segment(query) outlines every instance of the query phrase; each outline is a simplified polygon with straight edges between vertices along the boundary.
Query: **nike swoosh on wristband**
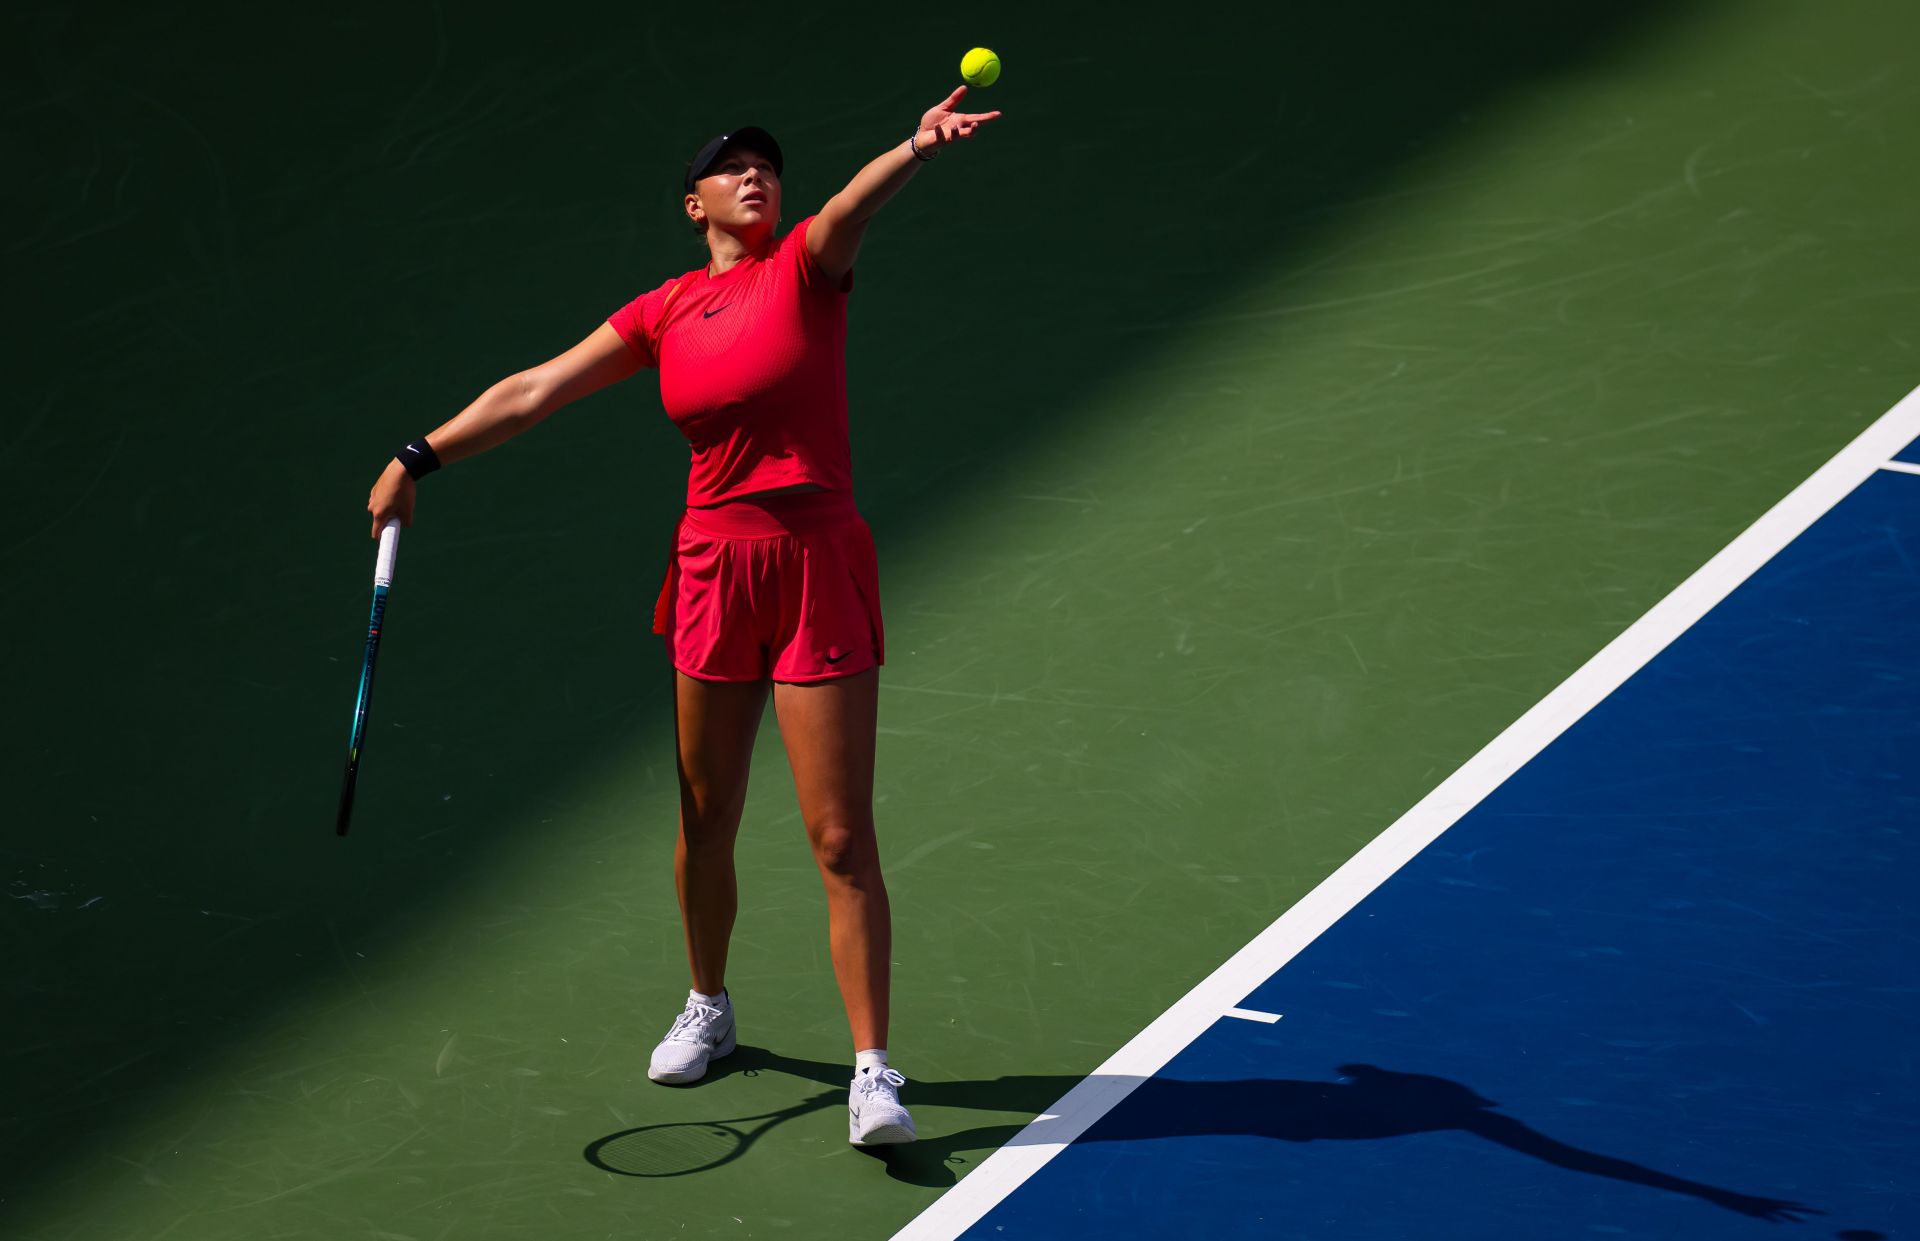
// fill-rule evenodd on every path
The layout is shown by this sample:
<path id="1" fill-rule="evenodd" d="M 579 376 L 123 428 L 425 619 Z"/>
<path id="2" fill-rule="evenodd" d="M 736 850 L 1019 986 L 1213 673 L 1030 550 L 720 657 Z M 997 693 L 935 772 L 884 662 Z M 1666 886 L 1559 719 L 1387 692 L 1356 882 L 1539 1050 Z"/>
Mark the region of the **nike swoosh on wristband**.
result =
<path id="1" fill-rule="evenodd" d="M 710 318 L 724 310 L 730 307 L 730 303 L 716 309 L 703 313 L 703 318 Z"/>

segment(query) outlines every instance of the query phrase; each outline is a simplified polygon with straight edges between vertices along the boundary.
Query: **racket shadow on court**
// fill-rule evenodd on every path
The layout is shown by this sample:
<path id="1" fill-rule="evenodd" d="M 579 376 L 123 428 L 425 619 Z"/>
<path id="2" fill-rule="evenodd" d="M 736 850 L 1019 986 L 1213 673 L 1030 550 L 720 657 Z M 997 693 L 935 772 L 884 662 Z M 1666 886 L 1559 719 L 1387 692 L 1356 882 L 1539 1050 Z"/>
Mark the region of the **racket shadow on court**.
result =
<path id="1" fill-rule="evenodd" d="M 1399 1072 L 1365 1064 L 1339 1065 L 1337 1080 L 1258 1079 L 1198 1082 L 1159 1078 L 1135 1081 L 1125 1101 L 1073 1140 L 1080 1143 L 1239 1135 L 1289 1142 L 1382 1140 L 1430 1132 L 1459 1131 L 1565 1170 L 1693 1197 L 1750 1218 L 1799 1223 L 1824 1213 L 1802 1203 L 1705 1184 L 1621 1158 L 1576 1147 L 1493 1110 L 1500 1105 L 1461 1083 L 1432 1075 Z M 818 1083 L 826 1089 L 781 1109 L 714 1122 L 640 1127 L 598 1139 L 585 1154 L 596 1167 L 633 1176 L 687 1175 L 739 1159 L 764 1132 L 787 1121 L 845 1106 L 846 1068 L 743 1046 L 715 1068 L 717 1074 L 778 1074 Z M 941 1188 L 956 1183 L 974 1161 L 1003 1146 L 1043 1144 L 1061 1140 L 1048 1124 L 997 1123 L 944 1133 L 923 1121 L 921 1140 L 908 1145 L 862 1149 L 896 1181 Z M 903 1095 L 910 1107 L 1046 1115 L 1082 1078 L 1038 1075 L 941 1082 L 912 1081 Z M 1876 1241 L 1886 1234 L 1870 1230 L 1849 1230 L 1852 1241 Z"/>
<path id="2" fill-rule="evenodd" d="M 740 1159 L 760 1136 L 783 1122 L 844 1103 L 844 1094 L 828 1091 L 782 1108 L 752 1115 L 709 1121 L 675 1122 L 636 1127 L 598 1139 L 582 1152 L 589 1163 L 602 1170 L 632 1177 L 657 1178 L 685 1176 L 713 1170 Z"/>
<path id="3" fill-rule="evenodd" d="M 705 1121 L 678 1121 L 639 1126 L 604 1136 L 589 1144 L 582 1153 L 587 1162 L 606 1172 L 644 1178 L 678 1177 L 709 1171 L 738 1160 L 768 1131 L 789 1120 L 846 1105 L 847 1073 L 841 1066 L 786 1057 L 741 1043 L 733 1053 L 713 1062 L 695 1089 L 734 1077 L 755 1078 L 770 1073 L 816 1082 L 827 1088 L 782 1106 L 752 1114 Z M 791 1098 L 791 1094 L 770 1079 L 768 1096 Z"/>

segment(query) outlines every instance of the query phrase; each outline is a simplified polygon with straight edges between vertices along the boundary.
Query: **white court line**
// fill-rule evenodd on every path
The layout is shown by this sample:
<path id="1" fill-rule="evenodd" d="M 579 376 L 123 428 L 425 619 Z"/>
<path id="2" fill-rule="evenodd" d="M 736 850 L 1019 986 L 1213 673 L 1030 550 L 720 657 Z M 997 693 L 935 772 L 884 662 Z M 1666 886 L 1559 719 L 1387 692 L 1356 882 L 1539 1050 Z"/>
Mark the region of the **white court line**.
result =
<path id="1" fill-rule="evenodd" d="M 1284 965 L 1697 621 L 1920 434 L 1920 389 L 1914 390 L 1305 897 L 894 1236 L 896 1241 L 949 1241 L 965 1231 Z"/>
<path id="2" fill-rule="evenodd" d="M 1909 474 L 1920 475 L 1920 464 L 1915 464 L 1893 460 L 1882 463 L 1880 468 Z"/>
<path id="3" fill-rule="evenodd" d="M 1235 1007 L 1227 1009 L 1223 1016 L 1270 1024 L 1276 1023 L 1281 1020 L 1283 1015 L 1264 1012 Z"/>

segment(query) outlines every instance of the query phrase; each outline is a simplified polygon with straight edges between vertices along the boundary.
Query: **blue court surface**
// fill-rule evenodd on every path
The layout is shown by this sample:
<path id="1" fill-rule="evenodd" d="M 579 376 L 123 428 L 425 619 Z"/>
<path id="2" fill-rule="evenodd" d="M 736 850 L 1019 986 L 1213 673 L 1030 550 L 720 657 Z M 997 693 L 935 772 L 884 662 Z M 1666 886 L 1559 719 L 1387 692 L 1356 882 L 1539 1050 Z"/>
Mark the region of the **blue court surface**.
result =
<path id="1" fill-rule="evenodd" d="M 1241 1236 L 1375 1238 L 1836 1236 L 1850 1241 L 1916 1235 L 1920 1024 L 1912 897 L 1920 839 L 1920 476 L 1880 467 L 1241 1002 L 1249 1017 L 1223 1016 L 962 1234 L 970 1238 Z M 1920 461 L 1920 443 L 1894 459 Z"/>

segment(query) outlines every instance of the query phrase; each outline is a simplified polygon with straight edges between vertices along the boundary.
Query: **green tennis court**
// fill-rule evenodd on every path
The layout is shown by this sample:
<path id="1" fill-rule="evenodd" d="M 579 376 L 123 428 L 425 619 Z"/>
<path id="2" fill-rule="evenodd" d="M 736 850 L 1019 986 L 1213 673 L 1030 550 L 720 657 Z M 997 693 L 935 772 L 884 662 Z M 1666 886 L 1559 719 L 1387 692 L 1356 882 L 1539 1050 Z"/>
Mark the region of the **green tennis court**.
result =
<path id="1" fill-rule="evenodd" d="M 1920 12 L 1895 4 L 1709 3 L 1182 9 L 813 16 L 790 9 L 538 11 L 352 6 L 310 12 L 34 6 L 8 15 L 6 267 L 16 388 L 3 422 L 6 748 L 1 1233 L 26 1238 L 890 1236 L 1358 850 L 1918 383 Z M 668 666 L 648 625 L 687 461 L 647 375 L 580 402 L 516 443 L 430 480 L 400 555 L 352 836 L 331 829 L 373 554 L 360 505 L 390 450 L 508 374 L 556 354 L 702 252 L 675 215 L 681 162 L 703 136 L 745 120 L 782 136 L 788 203 L 806 213 L 952 85 L 959 54 L 982 43 L 1003 56 L 996 128 L 924 173 L 879 219 L 860 255 L 848 354 L 858 498 L 879 543 L 888 634 L 876 796 L 895 923 L 893 1052 L 924 1140 L 885 1159 L 847 1147 L 841 1119 L 848 1034 L 827 960 L 825 912 L 772 719 L 762 731 L 740 854 L 742 906 L 729 975 L 743 1049 L 694 1090 L 649 1084 L 645 1058 L 687 987 L 671 874 L 675 804 Z M 621 1176 L 588 1152 L 619 1133 L 682 1121 L 751 1131 L 739 1155 L 683 1177 Z"/>

